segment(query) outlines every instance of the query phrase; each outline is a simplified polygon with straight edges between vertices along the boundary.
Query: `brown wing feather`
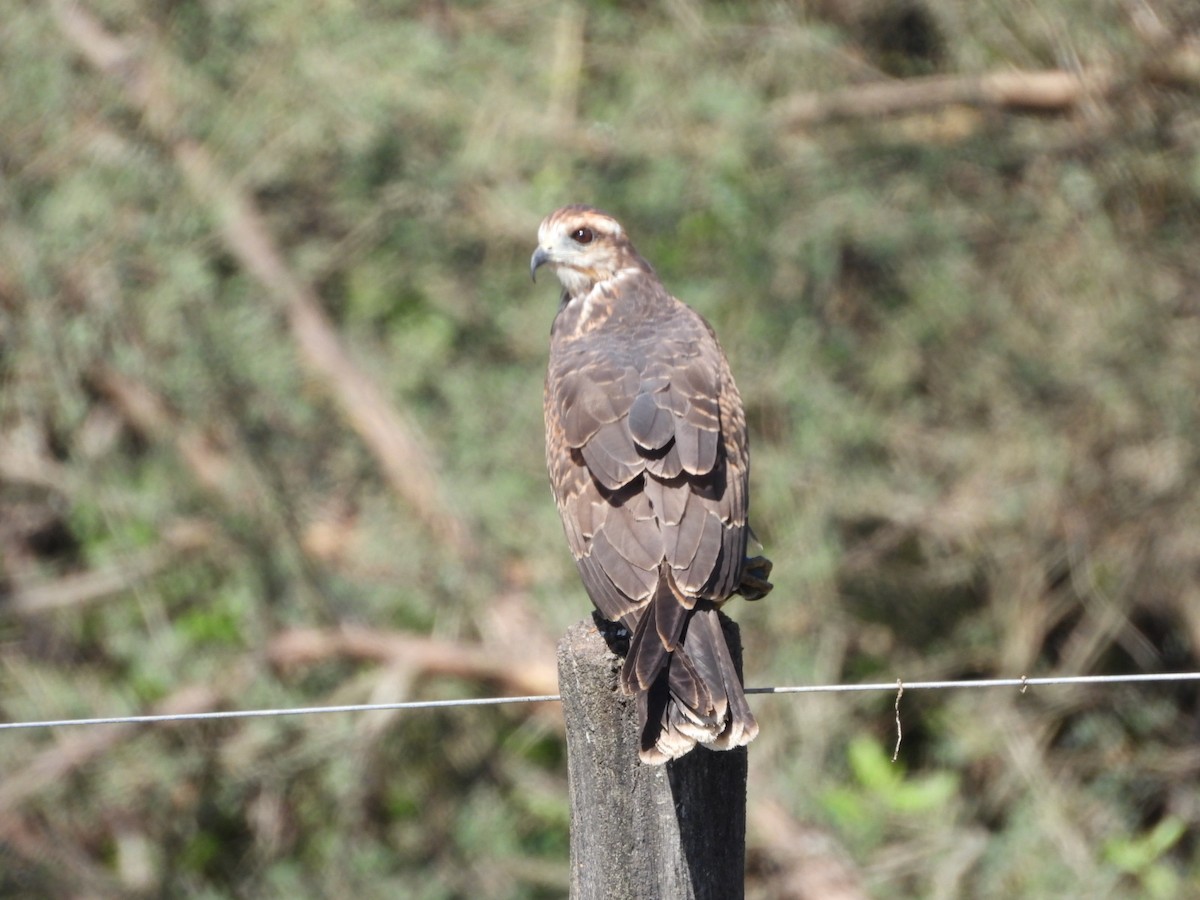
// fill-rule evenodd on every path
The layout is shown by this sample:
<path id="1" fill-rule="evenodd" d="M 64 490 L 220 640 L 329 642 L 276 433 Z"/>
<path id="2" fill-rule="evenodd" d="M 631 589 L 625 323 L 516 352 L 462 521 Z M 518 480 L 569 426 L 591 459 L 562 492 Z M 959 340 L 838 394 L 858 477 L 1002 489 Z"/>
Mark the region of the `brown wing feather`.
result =
<path id="1" fill-rule="evenodd" d="M 671 447 L 679 454 L 679 473 L 657 471 L 651 466 L 646 489 L 664 521 L 665 556 L 683 590 L 721 601 L 733 591 L 744 555 L 748 466 L 741 402 L 725 358 L 709 326 L 697 315 L 691 314 L 693 333 L 686 342 L 674 342 L 669 388 L 663 396 L 675 416 L 675 440 Z"/>
<path id="2" fill-rule="evenodd" d="M 549 380 L 546 395 L 546 456 L 553 491 L 570 548 L 576 561 L 587 592 L 603 615 L 613 621 L 619 621 L 643 604 L 654 584 L 654 578 L 647 578 L 648 583 L 634 590 L 621 590 L 613 576 L 593 553 L 596 534 L 603 533 L 612 509 L 608 495 L 603 493 L 587 467 L 581 452 L 568 444 L 560 415 L 555 414 Z M 628 570 L 622 568 L 620 575 L 627 588 L 631 587 Z M 653 545 L 654 539 L 642 537 Z"/>
<path id="3" fill-rule="evenodd" d="M 674 417 L 670 410 L 659 405 L 658 394 L 642 391 L 635 399 L 629 411 L 628 425 L 630 433 L 640 450 L 662 450 L 675 436 L 675 426 Z"/>

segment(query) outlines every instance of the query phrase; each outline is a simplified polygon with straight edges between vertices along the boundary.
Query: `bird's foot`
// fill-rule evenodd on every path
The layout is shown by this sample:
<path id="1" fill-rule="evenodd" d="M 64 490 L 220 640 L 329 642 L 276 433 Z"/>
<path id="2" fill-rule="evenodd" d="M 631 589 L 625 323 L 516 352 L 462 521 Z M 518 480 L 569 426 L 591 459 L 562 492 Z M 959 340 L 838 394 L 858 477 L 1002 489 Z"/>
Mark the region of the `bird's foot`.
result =
<path id="1" fill-rule="evenodd" d="M 773 588 L 772 583 L 768 580 L 773 567 L 772 561 L 763 556 L 757 556 L 746 560 L 741 579 L 737 591 L 747 600 L 752 601 L 764 598 Z"/>

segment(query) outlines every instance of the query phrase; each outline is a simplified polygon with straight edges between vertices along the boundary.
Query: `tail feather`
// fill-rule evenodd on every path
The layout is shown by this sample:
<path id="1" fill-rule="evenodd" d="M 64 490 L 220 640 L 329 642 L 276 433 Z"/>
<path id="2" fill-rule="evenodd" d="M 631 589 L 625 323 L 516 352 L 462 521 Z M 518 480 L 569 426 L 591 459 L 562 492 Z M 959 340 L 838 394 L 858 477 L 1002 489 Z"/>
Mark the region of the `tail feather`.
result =
<path id="1" fill-rule="evenodd" d="M 668 710 L 672 715 L 672 725 L 701 741 L 711 740 L 713 735 L 719 732 L 726 704 L 715 700 L 709 683 L 683 649 L 677 649 L 672 655 L 665 673 L 668 693 L 671 699 Z"/>
<path id="2" fill-rule="evenodd" d="M 632 635 L 622 674 L 622 689 L 630 694 L 649 689 L 667 665 L 671 653 L 678 647 L 686 624 L 688 609 L 677 602 L 670 584 L 670 577 L 664 570 L 660 575 L 655 595 L 647 605 L 637 612 L 626 617 L 626 625 L 630 628 Z M 635 616 L 637 621 L 629 622 Z"/>
<path id="3" fill-rule="evenodd" d="M 623 691 L 637 696 L 640 732 L 640 757 L 644 763 L 657 764 L 683 755 L 699 743 L 723 750 L 744 745 L 757 735 L 758 727 L 747 701 L 715 607 L 681 596 L 665 566 L 654 598 L 638 612 L 636 621 L 625 620 L 633 633 L 621 677 Z"/>
<path id="4" fill-rule="evenodd" d="M 696 615 L 710 635 L 710 644 L 717 652 L 717 667 L 728 704 L 727 726 L 712 744 L 715 749 L 727 749 L 747 744 L 757 736 L 759 727 L 749 707 L 740 677 L 730 651 L 716 611 L 712 610 Z M 692 626 L 702 625 L 700 621 L 695 621 Z"/>

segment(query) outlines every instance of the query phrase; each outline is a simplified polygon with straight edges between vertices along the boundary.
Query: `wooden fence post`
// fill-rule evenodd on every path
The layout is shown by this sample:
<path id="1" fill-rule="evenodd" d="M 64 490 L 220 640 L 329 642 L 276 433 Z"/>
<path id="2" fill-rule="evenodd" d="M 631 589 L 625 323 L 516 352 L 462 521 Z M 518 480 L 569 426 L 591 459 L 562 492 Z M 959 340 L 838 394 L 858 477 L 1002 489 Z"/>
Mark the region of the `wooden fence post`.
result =
<path id="1" fill-rule="evenodd" d="M 589 618 L 571 627 L 558 644 L 559 677 L 566 728 L 571 819 L 571 900 L 731 900 L 744 897 L 745 819 L 747 748 L 717 752 L 701 747 L 663 766 L 645 766 L 638 761 L 635 701 L 619 692 L 616 681 L 622 660 L 608 646 L 616 631 L 609 623 Z M 736 624 L 722 616 L 722 623 L 739 671 L 741 664 L 740 640 Z"/>

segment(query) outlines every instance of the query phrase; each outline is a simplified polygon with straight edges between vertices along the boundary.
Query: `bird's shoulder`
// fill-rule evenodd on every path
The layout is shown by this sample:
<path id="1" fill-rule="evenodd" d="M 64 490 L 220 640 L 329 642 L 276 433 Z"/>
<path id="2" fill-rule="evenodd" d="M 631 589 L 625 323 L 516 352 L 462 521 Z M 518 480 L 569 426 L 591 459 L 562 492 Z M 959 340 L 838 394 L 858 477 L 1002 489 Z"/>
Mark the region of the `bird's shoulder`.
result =
<path id="1" fill-rule="evenodd" d="M 656 361 L 672 360 L 681 361 L 707 353 L 723 357 L 723 353 L 711 326 L 702 315 L 667 291 L 654 275 L 633 276 L 604 290 L 598 287 L 590 296 L 564 304 L 557 316 L 551 342 L 551 366 L 558 357 L 572 367 L 583 357 L 599 357 L 626 362 L 639 369 Z"/>

